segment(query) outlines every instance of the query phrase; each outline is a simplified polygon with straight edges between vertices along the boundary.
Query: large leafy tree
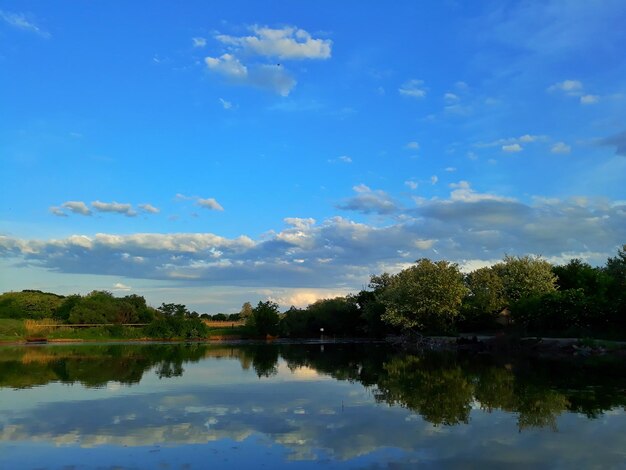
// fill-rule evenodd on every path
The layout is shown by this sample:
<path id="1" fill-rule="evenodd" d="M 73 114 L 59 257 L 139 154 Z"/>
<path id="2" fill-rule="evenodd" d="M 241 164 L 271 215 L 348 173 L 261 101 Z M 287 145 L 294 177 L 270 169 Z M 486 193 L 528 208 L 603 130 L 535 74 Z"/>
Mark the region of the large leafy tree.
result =
<path id="1" fill-rule="evenodd" d="M 512 304 L 523 298 L 536 297 L 556 291 L 556 286 L 557 278 L 552 269 L 552 265 L 548 262 L 540 257 L 527 256 L 519 257 L 515 257 L 506 255 L 502 262 L 496 264 L 492 268 L 502 281 L 504 295 L 508 305 Z"/>
<path id="2" fill-rule="evenodd" d="M 438 261 L 434 262 L 428 259 L 420 259 L 412 266 L 393 276 L 381 294 L 380 297 L 386 309 L 382 319 L 393 325 L 412 330 L 446 330 L 451 325 L 454 318 L 458 315 L 462 301 L 467 291 L 457 265 L 446 261 Z"/>
<path id="3" fill-rule="evenodd" d="M 463 328 L 468 328 L 471 330 L 477 328 L 492 328 L 497 315 L 507 304 L 504 292 L 504 286 L 502 280 L 495 270 L 490 267 L 485 267 L 476 270 L 465 276 L 465 280 L 468 291 L 468 295 L 463 302 L 462 311 L 462 319 L 461 324 Z"/>
<path id="4" fill-rule="evenodd" d="M 252 313 L 246 322 L 246 325 L 252 328 L 259 335 L 276 334 L 278 329 L 279 317 L 279 309 L 276 303 L 268 300 L 264 302 L 260 301 L 257 306 L 253 308 Z"/>

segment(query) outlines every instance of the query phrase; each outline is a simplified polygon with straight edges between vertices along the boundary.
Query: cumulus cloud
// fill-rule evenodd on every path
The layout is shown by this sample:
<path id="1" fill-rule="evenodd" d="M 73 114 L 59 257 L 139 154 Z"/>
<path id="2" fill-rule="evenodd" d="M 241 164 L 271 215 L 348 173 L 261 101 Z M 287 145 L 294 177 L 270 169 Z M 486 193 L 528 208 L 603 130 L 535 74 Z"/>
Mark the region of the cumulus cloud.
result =
<path id="1" fill-rule="evenodd" d="M 336 206 L 340 209 L 360 212 L 366 214 L 371 214 L 373 213 L 383 215 L 390 214 L 397 211 L 398 207 L 391 197 L 382 190 L 373 190 L 363 184 L 352 187 L 357 194 L 353 197 Z"/>
<path id="2" fill-rule="evenodd" d="M 372 273 L 402 269 L 410 260 L 425 257 L 471 263 L 500 259 L 505 253 L 514 254 L 538 253 L 558 260 L 573 254 L 592 263 L 603 263 L 626 240 L 626 203 L 589 198 L 578 198 L 565 200 L 537 198 L 530 204 L 500 195 L 477 192 L 466 180 L 451 185 L 449 197 L 429 200 L 418 199 L 413 208 L 399 209 L 385 194 L 362 185 L 355 188 L 357 195 L 351 203 L 351 210 L 375 212 L 395 211 L 401 215 L 394 223 L 382 226 L 363 224 L 338 216 L 319 222 L 309 218 L 290 217 L 285 219 L 286 227 L 280 231 L 267 234 L 257 241 L 248 237 L 226 238 L 212 233 L 190 233 L 162 234 L 157 233 L 76 235 L 62 239 L 32 240 L 0 236 L 0 257 L 22 260 L 22 265 L 31 265 L 64 273 L 105 274 L 127 278 L 174 280 L 184 283 L 210 282 L 217 285 L 322 288 L 360 288 Z"/>
<path id="3" fill-rule="evenodd" d="M 60 217 L 67 217 L 67 215 L 60 207 L 56 206 L 51 206 L 49 209 L 50 212 L 54 215 Z"/>
<path id="4" fill-rule="evenodd" d="M 7 11 L 0 10 L 0 20 L 1 20 L 13 27 L 25 31 L 33 33 L 45 38 L 49 38 L 51 34 L 43 30 L 33 22 L 28 20 L 23 14 L 19 13 L 5 12 Z"/>
<path id="5" fill-rule="evenodd" d="M 248 68 L 240 62 L 236 57 L 227 53 L 219 57 L 206 57 L 205 62 L 209 70 L 217 73 L 231 79 L 240 80 L 245 80 L 248 76 Z"/>
<path id="6" fill-rule="evenodd" d="M 140 204 L 138 205 L 139 209 L 146 213 L 148 213 L 155 214 L 160 212 L 160 209 L 150 204 L 146 203 L 144 204 Z"/>
<path id="7" fill-rule="evenodd" d="M 101 212 L 108 212 L 117 213 L 125 215 L 129 217 L 133 217 L 137 215 L 137 214 L 133 209 L 131 204 L 125 203 L 118 203 L 114 201 L 110 203 L 102 202 L 97 200 L 91 203 L 91 205 L 96 211 Z"/>
<path id="8" fill-rule="evenodd" d="M 66 209 L 73 213 L 87 216 L 91 215 L 91 211 L 85 203 L 81 201 L 66 201 L 60 206 Z"/>
<path id="9" fill-rule="evenodd" d="M 437 183 L 439 179 L 437 175 L 432 175 L 434 176 L 431 176 L 430 180 L 433 185 L 437 184 Z"/>
<path id="10" fill-rule="evenodd" d="M 418 188 L 418 182 L 416 182 L 412 180 L 408 180 L 404 182 L 405 186 L 407 186 L 409 189 L 414 190 Z"/>
<path id="11" fill-rule="evenodd" d="M 223 211 L 224 210 L 222 206 L 213 198 L 201 199 L 203 198 L 198 198 L 196 202 L 198 206 L 211 210 Z"/>
<path id="12" fill-rule="evenodd" d="M 404 83 L 398 90 L 401 95 L 410 97 L 418 99 L 424 98 L 427 92 L 426 88 L 422 85 L 425 83 L 421 80 L 412 79 Z"/>
<path id="13" fill-rule="evenodd" d="M 446 103 L 451 104 L 458 102 L 460 100 L 459 96 L 453 93 L 449 92 L 448 92 L 444 94 L 444 101 L 445 99 Z"/>
<path id="14" fill-rule="evenodd" d="M 558 142 L 553 145 L 552 144 L 551 151 L 552 153 L 561 154 L 569 154 L 571 151 L 571 146 L 570 146 L 563 142 Z"/>
<path id="15" fill-rule="evenodd" d="M 299 60 L 304 59 L 327 59 L 331 57 L 332 41 L 325 39 L 315 39 L 306 30 L 290 26 L 277 29 L 267 27 L 251 26 L 251 31 L 255 34 L 248 36 L 239 37 L 227 35 L 217 35 L 216 37 L 221 43 L 239 48 L 245 53 L 268 57 L 275 57 L 281 59 Z"/>
<path id="16" fill-rule="evenodd" d="M 288 96 L 297 83 L 295 79 L 288 73 L 284 67 L 280 65 L 256 64 L 249 67 L 243 64 L 234 56 L 230 54 L 224 54 L 219 58 L 210 57 L 206 57 L 205 62 L 209 70 L 222 76 L 230 83 L 234 85 L 243 85 L 252 86 L 274 92 L 282 96 Z"/>
<path id="17" fill-rule="evenodd" d="M 132 289 L 131 287 L 119 282 L 113 285 L 113 290 L 116 291 L 129 291 Z"/>

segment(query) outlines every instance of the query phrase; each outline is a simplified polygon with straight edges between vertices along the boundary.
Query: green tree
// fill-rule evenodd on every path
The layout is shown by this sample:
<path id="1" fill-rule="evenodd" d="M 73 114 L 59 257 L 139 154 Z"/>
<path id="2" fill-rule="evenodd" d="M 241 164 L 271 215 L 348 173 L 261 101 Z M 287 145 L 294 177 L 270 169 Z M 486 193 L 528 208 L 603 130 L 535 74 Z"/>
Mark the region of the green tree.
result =
<path id="1" fill-rule="evenodd" d="M 239 313 L 241 319 L 245 321 L 251 316 L 253 312 L 253 308 L 250 302 L 245 302 L 242 306 L 242 307 Z"/>
<path id="2" fill-rule="evenodd" d="M 463 279 L 457 265 L 444 261 L 438 261 L 434 262 L 428 259 L 419 259 L 415 265 L 400 272 L 392 277 L 388 285 L 382 292 L 380 297 L 386 309 L 382 318 L 393 325 L 401 327 L 405 329 L 439 331 L 449 330 L 455 317 L 459 314 L 462 301 L 467 292 Z"/>
<path id="3" fill-rule="evenodd" d="M 556 283 L 557 279 L 552 270 L 552 265 L 542 258 L 529 256 L 515 257 L 506 255 L 503 261 L 493 266 L 492 268 L 502 281 L 505 298 L 508 305 L 512 304 L 523 298 L 527 298 L 547 294 L 556 290 Z"/>
<path id="4" fill-rule="evenodd" d="M 497 314 L 506 306 L 506 299 L 504 291 L 504 285 L 501 278 L 493 268 L 485 267 L 476 270 L 467 275 L 465 278 L 466 285 L 468 289 L 468 296 L 464 299 L 462 311 L 463 315 L 463 327 L 470 328 L 492 327 Z"/>
<path id="5" fill-rule="evenodd" d="M 252 310 L 252 314 L 247 318 L 246 325 L 253 329 L 259 336 L 271 335 L 275 335 L 278 329 L 279 317 L 279 311 L 278 306 L 275 302 L 269 301 L 264 302 L 260 301 L 256 307 Z"/>

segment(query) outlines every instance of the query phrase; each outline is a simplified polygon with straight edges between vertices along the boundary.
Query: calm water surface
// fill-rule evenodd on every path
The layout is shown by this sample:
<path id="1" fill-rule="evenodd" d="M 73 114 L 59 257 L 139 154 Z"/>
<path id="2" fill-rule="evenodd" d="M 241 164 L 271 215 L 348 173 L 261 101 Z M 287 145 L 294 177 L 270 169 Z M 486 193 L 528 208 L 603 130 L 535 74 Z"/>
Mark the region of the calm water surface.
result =
<path id="1" fill-rule="evenodd" d="M 578 362 L 496 359 L 485 356 L 460 356 L 453 354 L 410 355 L 376 344 L 250 345 L 149 345 L 0 347 L 0 469 L 57 468 L 240 468 L 626 468 L 626 364 L 606 361 Z"/>

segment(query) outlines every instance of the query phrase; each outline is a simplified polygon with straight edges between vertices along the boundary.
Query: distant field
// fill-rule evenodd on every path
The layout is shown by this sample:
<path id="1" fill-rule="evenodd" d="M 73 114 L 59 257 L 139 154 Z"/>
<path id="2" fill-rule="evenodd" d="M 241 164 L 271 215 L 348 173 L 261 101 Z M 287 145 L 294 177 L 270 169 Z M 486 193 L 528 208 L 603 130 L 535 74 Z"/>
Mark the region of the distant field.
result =
<path id="1" fill-rule="evenodd" d="M 246 322 L 242 320 L 238 321 L 221 321 L 203 320 L 204 323 L 210 328 L 230 328 L 234 327 L 243 326 Z"/>

